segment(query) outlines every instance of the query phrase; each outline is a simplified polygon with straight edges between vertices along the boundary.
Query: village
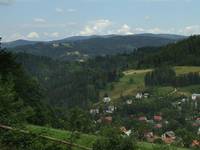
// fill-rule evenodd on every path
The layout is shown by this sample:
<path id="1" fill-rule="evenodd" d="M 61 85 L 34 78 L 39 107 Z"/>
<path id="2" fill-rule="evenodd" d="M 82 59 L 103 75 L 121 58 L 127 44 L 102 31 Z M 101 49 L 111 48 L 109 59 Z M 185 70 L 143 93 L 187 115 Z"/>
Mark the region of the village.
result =
<path id="1" fill-rule="evenodd" d="M 140 139 L 148 142 L 153 143 L 161 142 L 167 144 L 181 143 L 182 139 L 183 138 L 176 135 L 175 131 L 171 130 L 167 130 L 169 124 L 171 124 L 170 120 L 169 120 L 163 116 L 162 112 L 152 115 L 146 114 L 148 115 L 138 113 L 136 114 L 129 114 L 126 118 L 138 123 L 145 128 L 140 133 L 137 131 L 139 127 L 130 126 L 128 127 L 122 124 L 118 127 L 121 132 L 123 136 L 129 136 L 139 134 L 143 134 L 139 135 Z M 124 109 L 133 106 L 137 107 L 137 103 L 147 100 L 151 98 L 151 94 L 147 92 L 138 92 L 131 99 L 130 97 L 124 100 L 123 102 L 116 104 L 113 103 L 111 98 L 106 94 L 104 96 L 100 107 L 94 107 L 90 109 L 90 113 L 93 117 L 96 123 L 100 124 L 107 125 L 115 126 L 116 121 L 115 120 L 116 116 L 120 113 L 119 109 L 123 109 L 121 108 L 122 104 Z M 175 111 L 181 112 L 185 109 L 192 109 L 194 113 L 190 116 L 185 116 L 185 122 L 190 125 L 193 130 L 195 130 L 195 133 L 198 137 L 200 134 L 200 114 L 199 110 L 200 104 L 200 94 L 193 93 L 190 97 L 183 96 L 175 101 L 170 103 L 171 104 L 171 108 L 177 110 Z M 197 139 L 192 139 L 190 146 L 193 147 L 200 147 L 200 141 Z"/>

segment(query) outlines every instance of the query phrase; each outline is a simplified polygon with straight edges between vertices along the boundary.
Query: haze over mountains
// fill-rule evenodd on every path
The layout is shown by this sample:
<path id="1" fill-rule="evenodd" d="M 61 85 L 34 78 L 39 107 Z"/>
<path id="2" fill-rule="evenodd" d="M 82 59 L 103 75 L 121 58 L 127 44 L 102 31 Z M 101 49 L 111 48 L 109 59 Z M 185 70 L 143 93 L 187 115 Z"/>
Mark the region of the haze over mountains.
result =
<path id="1" fill-rule="evenodd" d="M 135 35 L 106 35 L 102 36 L 98 35 L 88 36 L 76 36 L 63 39 L 54 41 L 35 41 L 19 40 L 7 43 L 3 43 L 3 46 L 8 48 L 8 51 L 17 52 L 23 52 L 41 56 L 45 56 L 50 57 L 54 59 L 65 60 L 84 60 L 90 57 L 101 55 L 111 55 L 119 53 L 128 53 L 133 51 L 138 48 L 145 47 L 157 47 L 165 45 L 179 41 L 187 38 L 186 36 L 166 34 L 137 34 Z"/>

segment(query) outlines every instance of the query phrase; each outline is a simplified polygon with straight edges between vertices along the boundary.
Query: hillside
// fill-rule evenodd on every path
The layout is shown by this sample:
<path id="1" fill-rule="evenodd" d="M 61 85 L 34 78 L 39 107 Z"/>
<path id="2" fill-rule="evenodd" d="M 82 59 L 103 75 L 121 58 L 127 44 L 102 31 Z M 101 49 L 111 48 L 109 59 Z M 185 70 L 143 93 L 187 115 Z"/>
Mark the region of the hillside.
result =
<path id="1" fill-rule="evenodd" d="M 30 126 L 27 126 L 28 130 L 38 134 L 41 134 L 49 136 L 62 140 L 68 140 L 70 137 L 70 132 L 62 130 L 55 129 L 51 128 L 36 126 L 32 125 L 28 125 Z M 85 134 L 80 134 L 80 137 L 74 142 L 77 144 L 87 147 L 91 148 L 93 143 L 97 140 L 98 136 Z M 145 142 L 138 142 L 138 145 L 140 149 L 144 150 L 153 150 L 155 146 L 159 146 L 159 145 L 147 143 Z M 177 150 L 188 150 L 185 148 L 177 148 Z M 169 148 L 172 149 L 177 147 L 170 146 Z M 77 150 L 79 149 L 73 148 Z"/>
<path id="2" fill-rule="evenodd" d="M 142 69 L 140 70 L 128 70 L 123 72 L 124 76 L 121 78 L 120 78 L 118 82 L 114 82 L 108 85 L 106 89 L 101 92 L 103 94 L 101 94 L 103 97 L 104 93 L 108 93 L 108 94 L 113 100 L 118 99 L 122 96 L 135 96 L 137 92 L 145 90 L 144 81 L 144 77 L 147 72 L 152 71 L 152 69 Z M 175 69 L 177 75 L 185 74 L 191 72 L 200 72 L 200 67 L 190 66 L 178 66 L 173 68 Z M 160 87 L 156 89 L 159 92 L 165 94 L 169 93 L 175 89 L 172 87 Z M 183 90 L 187 87 L 182 87 L 178 89 L 181 93 L 182 90 L 185 91 L 187 90 Z M 190 93 L 187 95 L 191 94 L 193 93 Z M 192 89 L 192 86 L 191 87 Z"/>
<path id="3" fill-rule="evenodd" d="M 33 41 L 23 40 L 22 39 L 18 40 L 9 42 L 2 43 L 2 47 L 4 47 L 8 48 L 20 46 L 31 45 L 38 43 L 40 41 Z"/>
<path id="4" fill-rule="evenodd" d="M 187 37 L 182 36 L 168 35 L 145 34 L 140 34 L 136 35 L 122 36 L 117 35 L 107 36 L 102 36 L 80 37 L 73 37 L 61 40 L 48 42 L 44 42 L 30 43 L 31 41 L 24 42 L 18 41 L 9 44 L 18 46 L 13 48 L 8 44 L 8 51 L 17 52 L 15 53 L 22 52 L 42 56 L 46 56 L 50 57 L 54 59 L 65 60 L 74 60 L 83 61 L 91 57 L 101 55 L 113 55 L 119 53 L 132 52 L 136 49 L 141 47 L 145 47 L 149 46 L 156 47 L 165 45 L 179 41 Z M 22 43 L 22 45 L 18 44 Z"/>
<path id="5" fill-rule="evenodd" d="M 149 54 L 144 52 L 142 58 L 141 57 L 138 63 L 139 66 L 153 66 L 153 67 L 161 65 L 180 65 L 178 66 L 185 65 L 196 65 L 196 66 L 200 65 L 199 57 L 200 55 L 200 36 L 196 35 L 198 36 L 193 36 L 189 38 L 182 41 L 178 42 L 174 44 L 170 44 L 166 46 L 160 47 L 160 50 L 156 52 L 153 52 Z"/>

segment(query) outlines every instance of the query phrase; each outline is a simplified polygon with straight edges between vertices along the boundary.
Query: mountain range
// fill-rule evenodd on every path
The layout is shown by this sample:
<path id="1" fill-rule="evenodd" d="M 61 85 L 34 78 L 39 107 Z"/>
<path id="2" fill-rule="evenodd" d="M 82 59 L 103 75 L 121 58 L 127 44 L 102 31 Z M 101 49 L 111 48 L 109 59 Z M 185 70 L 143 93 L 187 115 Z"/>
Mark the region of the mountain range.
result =
<path id="1" fill-rule="evenodd" d="M 54 59 L 65 60 L 84 60 L 90 57 L 101 55 L 111 55 L 119 53 L 128 53 L 133 51 L 138 48 L 145 47 L 157 47 L 165 45 L 179 41 L 187 38 L 186 36 L 169 34 L 136 34 L 134 35 L 107 35 L 99 36 L 101 35 L 83 36 L 75 36 L 59 40 L 51 41 L 35 41 L 19 40 L 7 43 L 3 43 L 3 47 L 7 47 L 8 51 L 17 52 L 15 53 L 22 52 L 29 53 L 35 55 L 46 56 L 50 57 Z"/>

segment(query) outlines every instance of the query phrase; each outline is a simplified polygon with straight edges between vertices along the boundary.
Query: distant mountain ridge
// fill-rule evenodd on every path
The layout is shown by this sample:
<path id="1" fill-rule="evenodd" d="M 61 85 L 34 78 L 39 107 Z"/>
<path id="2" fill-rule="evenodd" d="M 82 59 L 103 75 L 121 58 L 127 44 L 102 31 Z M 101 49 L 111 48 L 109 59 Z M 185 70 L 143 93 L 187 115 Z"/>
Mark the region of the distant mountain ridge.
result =
<path id="1" fill-rule="evenodd" d="M 58 40 L 48 41 L 33 41 L 25 40 L 21 39 L 9 42 L 5 42 L 1 45 L 4 47 L 10 48 L 19 46 L 32 45 L 38 43 L 54 43 L 69 42 L 73 42 L 87 40 L 97 38 L 104 38 L 119 37 L 117 36 L 122 37 L 130 36 L 134 37 L 141 36 L 156 37 L 172 39 L 176 40 L 180 40 L 186 38 L 187 38 L 187 36 L 172 34 L 157 34 L 146 33 L 142 34 L 126 35 L 114 35 L 116 34 L 110 35 L 99 35 L 83 36 L 74 36 Z"/>
<path id="2" fill-rule="evenodd" d="M 38 43 L 40 41 L 32 41 L 20 39 L 18 40 L 17 40 L 9 42 L 2 43 L 2 47 L 7 47 L 8 48 L 20 46 L 31 45 Z"/>
<path id="3" fill-rule="evenodd" d="M 113 55 L 119 53 L 129 53 L 134 51 L 135 49 L 143 47 L 158 47 L 162 46 L 182 40 L 188 38 L 184 36 L 164 34 L 136 34 L 134 35 L 107 35 L 101 36 L 97 35 L 89 36 L 77 36 L 59 40 L 46 42 L 38 41 L 40 42 L 34 41 L 29 41 L 19 40 L 12 43 L 7 43 L 8 50 L 16 53 L 23 52 L 35 55 L 44 56 L 50 57 L 54 59 L 65 60 L 78 60 L 83 61 L 91 57 L 102 55 Z M 12 48 L 12 44 L 16 46 Z"/>

